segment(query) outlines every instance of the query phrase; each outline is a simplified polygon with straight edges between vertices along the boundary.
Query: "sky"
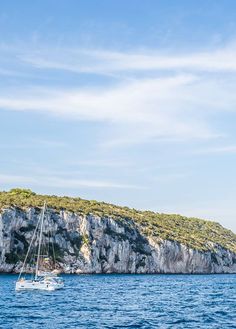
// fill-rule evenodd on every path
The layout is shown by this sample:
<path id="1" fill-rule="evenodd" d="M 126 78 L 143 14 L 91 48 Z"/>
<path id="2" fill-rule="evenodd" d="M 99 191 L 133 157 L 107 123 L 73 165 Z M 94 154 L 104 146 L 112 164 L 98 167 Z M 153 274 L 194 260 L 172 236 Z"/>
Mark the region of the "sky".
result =
<path id="1" fill-rule="evenodd" d="M 236 0 L 217 1 L 213 0 L 121 0 L 117 1 L 103 0 L 11 0 L 0 2 L 0 190 L 7 190 L 14 187 L 30 188 L 37 193 L 76 196 L 103 201 L 135 208 L 167 213 L 175 213 L 217 221 L 236 232 L 236 128 Z"/>

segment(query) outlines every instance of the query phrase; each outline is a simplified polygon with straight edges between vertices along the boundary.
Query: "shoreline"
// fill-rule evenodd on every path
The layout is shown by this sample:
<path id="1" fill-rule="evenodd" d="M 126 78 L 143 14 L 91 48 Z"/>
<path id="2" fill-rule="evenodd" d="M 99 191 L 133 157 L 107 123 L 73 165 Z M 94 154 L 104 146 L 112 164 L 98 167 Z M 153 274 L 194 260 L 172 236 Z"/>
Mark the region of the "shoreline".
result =
<path id="1" fill-rule="evenodd" d="M 236 272 L 232 273 L 61 273 L 58 275 L 79 276 L 86 276 L 84 275 L 91 276 L 116 276 L 114 275 L 121 276 L 123 275 L 128 276 L 132 275 L 139 276 L 176 276 L 174 275 L 181 276 L 204 276 L 204 275 L 208 276 L 215 275 L 213 276 L 224 275 L 236 275 Z M 0 272 L 0 275 L 19 275 L 19 273 L 13 272 Z M 24 273 L 25 275 L 29 275 L 33 273 Z"/>

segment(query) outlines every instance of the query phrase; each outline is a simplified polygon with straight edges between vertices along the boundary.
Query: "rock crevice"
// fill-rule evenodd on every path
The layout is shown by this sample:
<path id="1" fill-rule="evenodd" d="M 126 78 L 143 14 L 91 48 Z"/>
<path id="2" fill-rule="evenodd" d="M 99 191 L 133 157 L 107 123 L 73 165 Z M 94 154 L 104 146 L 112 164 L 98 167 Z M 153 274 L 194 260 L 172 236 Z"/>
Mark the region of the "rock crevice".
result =
<path id="1" fill-rule="evenodd" d="M 53 244 L 56 260 L 56 265 L 63 273 L 236 273 L 236 254 L 232 251 L 226 249 L 220 245 L 208 243 L 212 247 L 204 251 L 191 248 L 177 241 L 167 240 L 152 236 L 145 235 L 140 227 L 133 221 L 129 219 L 116 220 L 110 217 L 101 217 L 93 215 L 80 215 L 66 211 L 57 212 L 52 210 L 48 210 L 45 228 L 45 240 L 47 244 Z M 0 272 L 19 272 L 40 213 L 39 208 L 29 208 L 25 210 L 13 207 L 7 209 L 3 209 L 0 216 Z M 53 237 L 49 238 L 46 233 L 50 231 Z M 27 270 L 32 270 L 30 263 Z"/>

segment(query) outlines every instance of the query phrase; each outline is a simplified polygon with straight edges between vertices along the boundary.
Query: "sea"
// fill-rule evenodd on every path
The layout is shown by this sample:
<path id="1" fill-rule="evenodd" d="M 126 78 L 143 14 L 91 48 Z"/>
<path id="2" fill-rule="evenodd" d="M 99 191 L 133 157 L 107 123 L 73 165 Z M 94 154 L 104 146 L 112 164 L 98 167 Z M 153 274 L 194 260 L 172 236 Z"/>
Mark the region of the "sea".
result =
<path id="1" fill-rule="evenodd" d="M 236 275 L 111 275 L 64 275 L 65 288 L 54 292 L 35 291 L 27 292 L 15 292 L 15 282 L 18 276 L 10 274 L 0 274 L 0 328 L 32 329 L 37 328 L 43 329 L 52 328 L 58 329 L 81 328 L 147 328 L 172 328 L 176 329 L 189 328 L 195 329 L 214 328 L 223 329 L 236 328 Z"/>

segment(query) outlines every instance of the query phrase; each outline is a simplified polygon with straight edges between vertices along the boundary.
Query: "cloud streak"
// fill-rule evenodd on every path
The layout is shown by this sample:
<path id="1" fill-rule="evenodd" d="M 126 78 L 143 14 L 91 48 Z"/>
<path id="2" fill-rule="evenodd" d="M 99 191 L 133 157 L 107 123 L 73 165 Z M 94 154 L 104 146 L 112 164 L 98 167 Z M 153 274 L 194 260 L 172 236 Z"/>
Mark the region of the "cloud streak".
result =
<path id="1" fill-rule="evenodd" d="M 129 184 L 125 184 L 107 181 L 90 180 L 86 180 L 70 178 L 63 178 L 60 176 L 41 176 L 37 177 L 37 175 L 29 176 L 20 175 L 0 174 L 0 185 L 5 184 L 9 184 L 14 186 L 17 184 L 23 186 L 31 186 L 33 187 L 38 186 L 43 187 L 66 188 L 76 189 L 81 188 L 91 188 L 114 189 L 140 189 L 141 187 L 135 185 Z"/>
<path id="2" fill-rule="evenodd" d="M 211 147 L 203 149 L 197 150 L 194 152 L 192 153 L 197 154 L 210 154 L 208 155 L 214 154 L 218 155 L 219 154 L 236 154 L 236 145 L 227 145 L 225 146 L 221 146 Z"/>
<path id="3" fill-rule="evenodd" d="M 178 76 L 137 80 L 127 83 L 123 83 L 110 87 L 83 89 L 63 90 L 47 89 L 23 90 L 16 92 L 14 98 L 0 95 L 0 108 L 17 111 L 41 112 L 47 114 L 71 119 L 91 121 L 110 124 L 114 126 L 113 135 L 117 134 L 115 138 L 107 140 L 105 144 L 110 145 L 116 145 L 123 144 L 127 142 L 131 143 L 150 140 L 157 138 L 210 138 L 216 136 L 199 116 L 202 107 L 208 105 L 209 100 L 200 99 L 198 94 L 202 92 L 201 83 L 198 79 L 191 75 L 176 75 Z M 198 114 L 194 113 L 198 106 Z"/>
<path id="4" fill-rule="evenodd" d="M 236 107 L 236 97 L 234 92 L 236 83 L 236 78 L 233 74 L 236 70 L 235 58 L 236 48 L 233 44 L 224 48 L 188 54 L 166 54 L 152 50 L 140 52 L 120 52 L 99 50 L 67 49 L 60 51 L 47 50 L 43 49 L 30 53 L 22 50 L 16 58 L 29 70 L 39 69 L 49 75 L 51 70 L 68 71 L 76 73 L 86 73 L 117 76 L 119 81 L 110 78 L 109 85 L 105 83 L 101 84 L 94 82 L 85 88 L 78 88 L 75 83 L 73 87 L 66 86 L 62 87 L 39 85 L 34 88 L 29 88 L 25 83 L 22 89 L 18 86 L 15 90 L 6 90 L 0 94 L 0 109 L 18 111 L 40 112 L 44 114 L 73 120 L 105 123 L 107 132 L 101 144 L 104 147 L 115 147 L 159 140 L 171 140 L 208 139 L 221 136 L 223 133 L 215 130 L 211 123 L 211 115 L 223 111 L 233 111 Z M 220 78 L 214 74 L 221 72 Z"/>
<path id="5" fill-rule="evenodd" d="M 53 52 L 49 53 L 42 50 L 40 53 L 26 54 L 21 55 L 21 60 L 37 68 L 64 70 L 68 71 L 90 73 L 96 73 L 105 74 L 126 71 L 172 70 L 203 71 L 209 72 L 236 71 L 236 64 L 235 60 L 236 52 L 236 48 L 235 44 L 231 44 L 222 48 L 199 52 L 183 54 L 172 54 L 154 50 L 122 52 L 99 50 L 94 49 L 90 50 L 82 49 L 64 49 L 63 53 L 59 55 Z"/>

